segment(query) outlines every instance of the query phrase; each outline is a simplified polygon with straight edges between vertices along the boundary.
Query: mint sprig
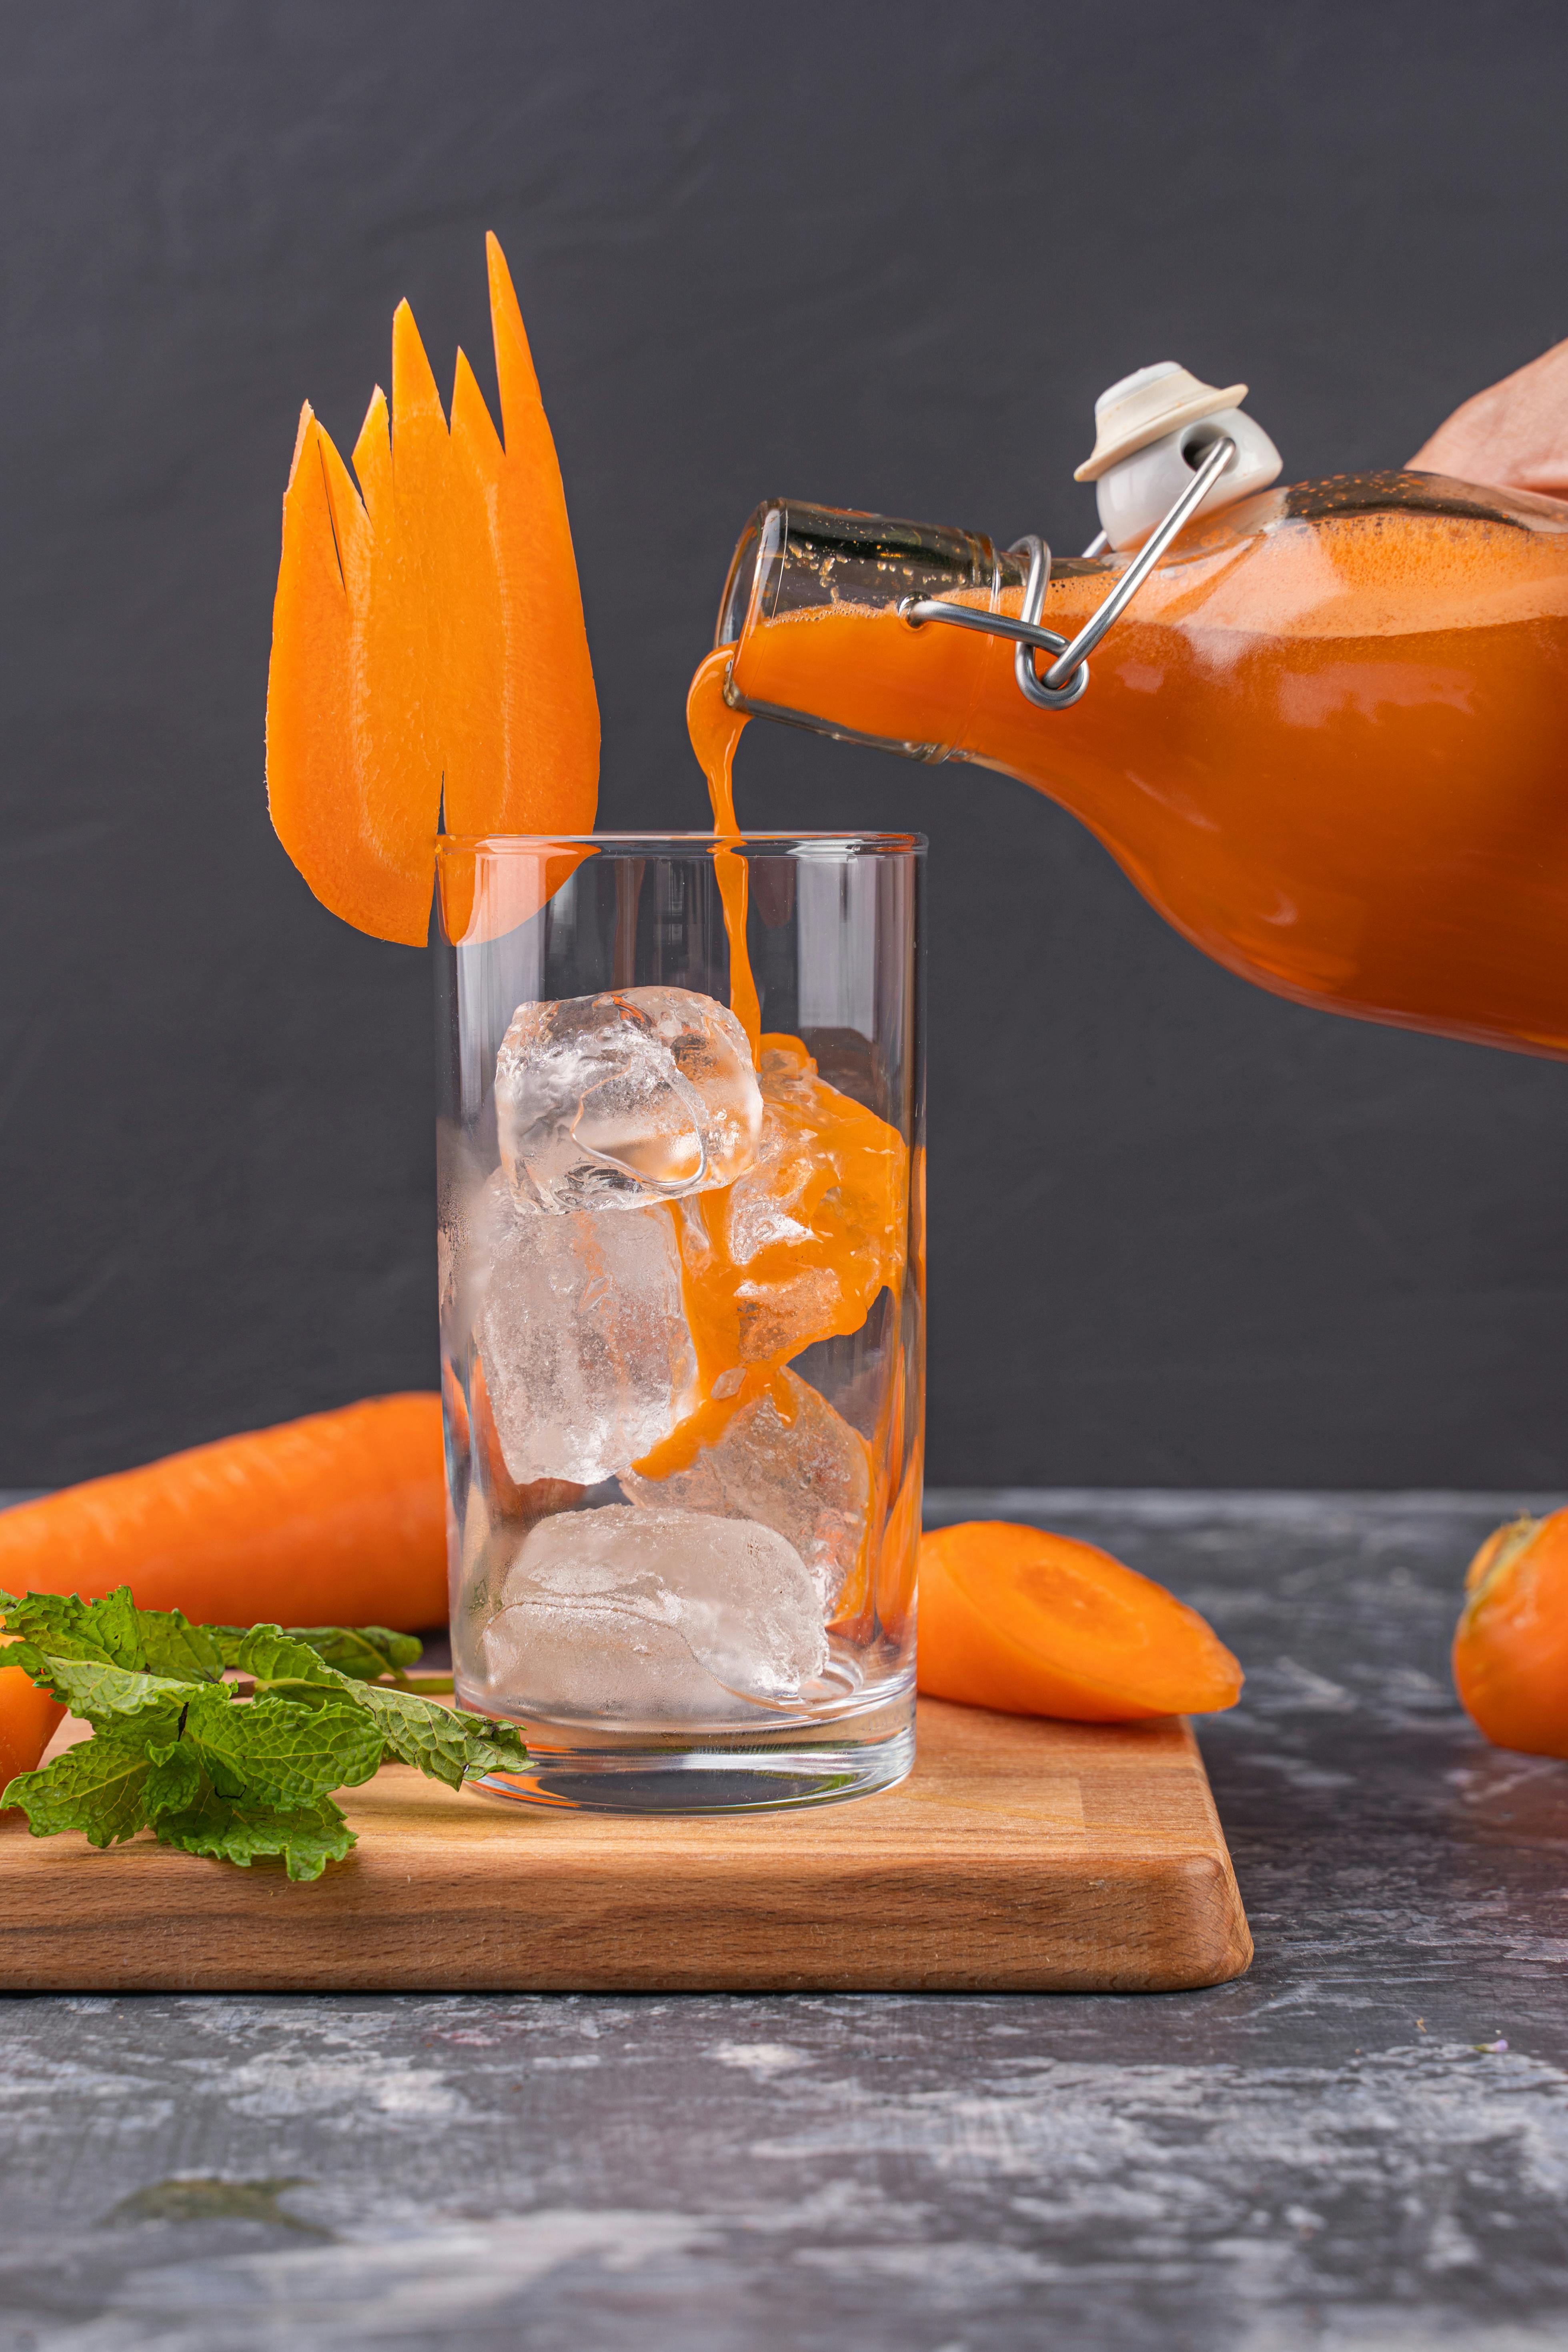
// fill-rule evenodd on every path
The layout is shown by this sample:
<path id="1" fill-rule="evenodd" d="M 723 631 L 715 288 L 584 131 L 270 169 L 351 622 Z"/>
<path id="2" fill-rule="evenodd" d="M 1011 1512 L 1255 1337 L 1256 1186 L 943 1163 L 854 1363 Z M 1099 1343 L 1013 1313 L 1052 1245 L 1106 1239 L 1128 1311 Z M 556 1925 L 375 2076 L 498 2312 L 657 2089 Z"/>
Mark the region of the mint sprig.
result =
<path id="1" fill-rule="evenodd" d="M 405 1669 L 416 1662 L 423 1653 L 419 1638 L 374 1626 L 356 1628 L 331 1627 L 289 1628 L 289 1638 L 312 1649 L 323 1663 L 355 1680 L 372 1683 L 388 1675 L 400 1683 L 406 1680 Z M 216 1641 L 226 1667 L 238 1664 L 238 1649 L 256 1629 L 220 1626 L 205 1629 Z"/>
<path id="2" fill-rule="evenodd" d="M 0 1632 L 18 1637 L 4 1653 L 7 1666 L 19 1666 L 92 1727 L 92 1735 L 41 1769 L 16 1776 L 0 1794 L 0 1805 L 22 1807 L 35 1836 L 76 1830 L 101 1848 L 150 1828 L 161 1843 L 247 1867 L 258 1856 L 281 1855 L 290 1879 L 312 1880 L 356 1843 L 331 1792 L 366 1781 L 384 1760 L 401 1760 L 453 1788 L 492 1770 L 520 1769 L 528 1754 L 515 1726 L 446 1708 L 411 1687 L 405 1671 L 421 1654 L 418 1640 L 381 1628 L 200 1627 L 178 1612 L 137 1610 L 127 1586 L 95 1602 L 55 1594 L 0 1595 Z"/>

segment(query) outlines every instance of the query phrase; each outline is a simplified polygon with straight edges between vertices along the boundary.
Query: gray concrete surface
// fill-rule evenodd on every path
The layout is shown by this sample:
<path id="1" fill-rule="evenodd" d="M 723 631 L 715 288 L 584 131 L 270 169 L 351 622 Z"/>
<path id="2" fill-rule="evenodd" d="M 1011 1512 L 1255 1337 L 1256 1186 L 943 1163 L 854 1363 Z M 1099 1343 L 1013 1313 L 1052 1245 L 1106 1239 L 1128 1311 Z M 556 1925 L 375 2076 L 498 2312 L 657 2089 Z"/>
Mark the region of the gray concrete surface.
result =
<path id="1" fill-rule="evenodd" d="M 1454 1706 L 1445 1660 L 1462 1567 L 1478 1538 L 1521 1497 L 994 1494 L 932 1496 L 931 1517 L 1032 1516 L 1104 1542 L 1205 1610 L 1247 1667 L 1244 1704 L 1202 1734 L 1258 1948 L 1247 1979 L 1205 1994 L 1149 1997 L 26 1999 L 0 2004 L 0 2352 L 300 2352 L 384 2345 L 410 2352 L 1537 2352 L 1568 2344 L 1568 1767 L 1488 1750 Z"/>

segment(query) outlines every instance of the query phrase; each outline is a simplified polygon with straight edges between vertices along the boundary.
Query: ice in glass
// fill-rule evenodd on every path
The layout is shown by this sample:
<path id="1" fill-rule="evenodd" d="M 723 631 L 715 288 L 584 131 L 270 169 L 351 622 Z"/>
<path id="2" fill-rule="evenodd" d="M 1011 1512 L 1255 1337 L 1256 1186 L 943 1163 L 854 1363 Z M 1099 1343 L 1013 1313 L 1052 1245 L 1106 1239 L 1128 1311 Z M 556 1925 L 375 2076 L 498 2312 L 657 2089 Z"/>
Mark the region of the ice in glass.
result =
<path id="1" fill-rule="evenodd" d="M 922 1380 L 915 943 L 920 845 L 910 838 L 680 838 L 662 845 L 603 836 L 551 893 L 474 886 L 486 865 L 542 858 L 550 845 L 521 841 L 444 845 L 445 907 L 469 909 L 471 933 L 446 940 L 440 1251 L 444 1374 L 452 1445 L 454 1652 L 464 1699 L 525 1722 L 534 1765 L 515 1793 L 551 1801 L 679 1809 L 803 1802 L 889 1783 L 909 1768 Z M 754 1043 L 728 1003 L 736 893 L 720 858 L 744 861 L 760 1028 Z M 532 904 L 536 912 L 489 937 L 474 907 Z"/>

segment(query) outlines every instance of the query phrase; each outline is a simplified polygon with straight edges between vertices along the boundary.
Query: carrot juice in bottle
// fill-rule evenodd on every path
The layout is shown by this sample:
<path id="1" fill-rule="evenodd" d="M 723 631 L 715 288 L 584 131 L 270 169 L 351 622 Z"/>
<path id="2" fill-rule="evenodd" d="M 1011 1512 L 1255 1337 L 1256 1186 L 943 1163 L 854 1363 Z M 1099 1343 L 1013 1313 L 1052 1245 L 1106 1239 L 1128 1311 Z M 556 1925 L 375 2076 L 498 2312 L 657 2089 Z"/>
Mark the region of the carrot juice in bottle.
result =
<path id="1" fill-rule="evenodd" d="M 1422 473 L 1373 474 L 1270 488 L 1279 457 L 1232 397 L 1168 368 L 1141 373 L 1132 395 L 1100 403 L 1100 508 L 1113 542 L 1103 554 L 1035 565 L 1038 625 L 1065 645 L 1116 591 L 1171 488 L 1226 432 L 1241 498 L 1206 496 L 1095 650 L 1087 683 L 1046 709 L 1020 683 L 1020 646 L 985 624 L 1019 620 L 1031 583 L 1031 550 L 1002 551 L 982 535 L 791 503 L 764 504 L 742 535 L 721 605 L 718 642 L 693 691 L 693 731 L 715 741 L 719 710 L 779 719 L 935 761 L 966 762 L 1019 778 L 1078 814 L 1163 916 L 1215 960 L 1275 992 L 1325 1009 L 1556 1055 L 1568 1045 L 1568 505 Z M 940 625 L 916 610 L 934 603 L 972 614 L 980 626 Z"/>

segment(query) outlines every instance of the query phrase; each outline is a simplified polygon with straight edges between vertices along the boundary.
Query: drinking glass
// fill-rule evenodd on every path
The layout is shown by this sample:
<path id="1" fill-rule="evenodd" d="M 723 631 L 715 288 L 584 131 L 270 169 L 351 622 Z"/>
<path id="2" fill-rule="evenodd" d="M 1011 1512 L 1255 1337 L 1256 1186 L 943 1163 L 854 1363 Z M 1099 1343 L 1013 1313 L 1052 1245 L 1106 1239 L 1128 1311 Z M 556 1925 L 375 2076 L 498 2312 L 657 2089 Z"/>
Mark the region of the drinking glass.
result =
<path id="1" fill-rule="evenodd" d="M 911 834 L 444 838 L 438 850 L 438 1234 L 454 1667 L 459 1702 L 523 1725 L 531 1763 L 485 1785 L 521 1801 L 662 1813 L 763 1810 L 847 1798 L 897 1783 L 913 1762 L 914 1606 L 923 1437 L 923 1105 L 919 963 L 923 839 Z"/>

